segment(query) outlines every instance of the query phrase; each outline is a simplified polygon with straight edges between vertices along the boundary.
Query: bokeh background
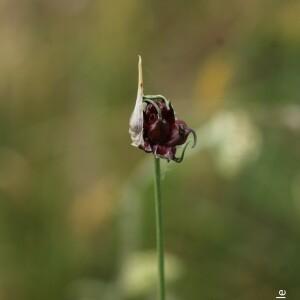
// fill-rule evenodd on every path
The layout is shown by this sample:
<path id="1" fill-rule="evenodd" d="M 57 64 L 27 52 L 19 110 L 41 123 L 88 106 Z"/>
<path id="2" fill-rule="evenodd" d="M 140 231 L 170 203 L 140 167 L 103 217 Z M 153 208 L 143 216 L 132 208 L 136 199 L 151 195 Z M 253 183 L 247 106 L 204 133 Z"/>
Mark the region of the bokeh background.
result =
<path id="1" fill-rule="evenodd" d="M 0 300 L 138 300 L 156 299 L 156 273 L 154 212 L 151 156 L 130 146 L 128 120 L 135 102 L 137 83 L 137 54 L 143 55 L 145 94 L 162 94 L 172 101 L 179 116 L 198 132 L 199 145 L 188 153 L 183 164 L 164 164 L 163 189 L 167 262 L 168 300 L 226 300 L 275 299 L 279 289 L 287 289 L 288 299 L 300 299 L 300 110 L 299 97 L 300 75 L 300 2 L 291 0 L 165 1 L 128 0 L 124 1 L 79 0 L 0 0 L 0 295 Z"/>

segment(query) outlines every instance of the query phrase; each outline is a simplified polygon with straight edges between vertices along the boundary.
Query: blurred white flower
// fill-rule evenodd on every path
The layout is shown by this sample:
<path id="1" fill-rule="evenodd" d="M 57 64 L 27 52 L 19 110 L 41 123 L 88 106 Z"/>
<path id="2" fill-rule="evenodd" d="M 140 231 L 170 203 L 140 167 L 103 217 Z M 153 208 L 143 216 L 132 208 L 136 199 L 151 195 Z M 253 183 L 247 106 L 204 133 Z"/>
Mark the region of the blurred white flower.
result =
<path id="1" fill-rule="evenodd" d="M 262 138 L 258 128 L 253 123 L 248 115 L 242 111 L 224 111 L 219 113 L 208 123 L 203 132 L 206 136 L 207 142 L 215 151 L 213 152 L 217 167 L 222 175 L 229 177 L 236 175 L 243 166 L 247 163 L 254 160 L 258 156 L 261 146 Z"/>
<path id="2" fill-rule="evenodd" d="M 155 251 L 149 251 L 145 252 L 138 252 L 129 257 L 124 266 L 121 277 L 121 285 L 124 292 L 126 296 L 133 297 L 137 297 L 143 295 L 147 295 L 155 290 L 157 283 L 157 257 Z M 165 256 L 166 282 L 172 282 L 178 279 L 182 275 L 183 269 L 182 264 L 178 258 L 170 254 L 166 253 Z"/>

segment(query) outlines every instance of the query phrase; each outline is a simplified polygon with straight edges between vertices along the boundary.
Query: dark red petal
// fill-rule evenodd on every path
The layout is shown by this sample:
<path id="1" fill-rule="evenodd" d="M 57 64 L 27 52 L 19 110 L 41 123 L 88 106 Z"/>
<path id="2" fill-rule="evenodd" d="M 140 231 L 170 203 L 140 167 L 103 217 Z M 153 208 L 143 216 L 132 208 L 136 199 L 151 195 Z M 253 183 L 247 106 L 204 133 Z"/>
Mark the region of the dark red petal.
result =
<path id="1" fill-rule="evenodd" d="M 170 103 L 169 105 L 169 109 L 166 104 L 163 100 L 159 99 L 156 100 L 154 100 L 161 112 L 162 118 L 163 119 L 167 121 L 169 123 L 174 123 L 175 121 L 175 116 L 174 111 Z M 144 118 L 146 121 L 147 122 L 150 115 L 153 113 L 157 115 L 158 113 L 156 109 L 153 104 L 149 103 L 148 103 L 144 111 L 145 112 L 144 117 Z"/>
<path id="2" fill-rule="evenodd" d="M 169 105 L 169 109 L 166 104 L 163 100 L 159 100 L 158 104 L 162 112 L 162 118 L 166 120 L 170 124 L 175 122 L 175 116 L 174 111 L 170 103 Z"/>
<path id="3" fill-rule="evenodd" d="M 144 110 L 143 131 L 144 144 L 141 148 L 147 153 L 151 152 L 160 157 L 169 160 L 173 160 L 177 162 L 181 162 L 187 145 L 184 147 L 181 158 L 176 158 L 176 146 L 186 143 L 189 134 L 193 132 L 194 140 L 194 146 L 196 141 L 196 136 L 194 131 L 190 128 L 187 125 L 184 121 L 176 119 L 171 103 L 168 103 L 160 98 L 156 99 L 150 98 L 149 99 L 145 98 L 146 106 Z"/>
<path id="4" fill-rule="evenodd" d="M 176 148 L 174 147 L 170 147 L 159 145 L 155 145 L 153 148 L 154 152 L 153 150 L 154 154 L 155 154 L 162 158 L 164 158 L 168 160 L 174 160 L 176 152 Z"/>
<path id="5" fill-rule="evenodd" d="M 155 122 L 158 118 L 158 114 L 155 108 L 152 104 L 148 104 L 144 112 L 144 124 L 147 124 L 145 125 Z"/>
<path id="6" fill-rule="evenodd" d="M 148 139 L 150 143 L 155 144 L 163 144 L 167 143 L 168 140 L 170 135 L 170 125 L 164 120 L 158 120 L 152 124 L 149 124 L 149 126 L 145 128 L 146 139 Z"/>
<path id="7" fill-rule="evenodd" d="M 192 130 L 188 127 L 184 121 L 180 120 L 176 120 L 171 130 L 171 133 L 168 141 L 166 145 L 170 146 L 174 146 L 181 145 L 185 143 L 189 134 L 190 134 Z"/>

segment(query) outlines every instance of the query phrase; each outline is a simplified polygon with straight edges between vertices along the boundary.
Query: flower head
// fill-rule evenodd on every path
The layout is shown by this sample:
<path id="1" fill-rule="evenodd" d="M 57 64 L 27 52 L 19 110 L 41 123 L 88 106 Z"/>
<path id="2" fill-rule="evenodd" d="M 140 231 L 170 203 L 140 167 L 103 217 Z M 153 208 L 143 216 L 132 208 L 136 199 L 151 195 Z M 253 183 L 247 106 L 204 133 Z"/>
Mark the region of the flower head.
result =
<path id="1" fill-rule="evenodd" d="M 194 147 L 196 143 L 196 136 L 195 131 L 188 127 L 186 123 L 176 117 L 174 110 L 171 104 L 164 96 L 158 95 L 144 95 L 143 92 L 142 67 L 141 57 L 139 56 L 138 70 L 139 70 L 138 92 L 135 107 L 130 119 L 129 127 L 129 131 L 132 141 L 132 145 L 141 149 L 148 153 L 152 153 L 157 157 L 163 158 L 169 161 L 182 162 L 188 142 L 186 143 L 188 136 L 192 133 L 194 139 L 193 146 Z M 180 158 L 176 157 L 177 146 L 185 144 Z"/>

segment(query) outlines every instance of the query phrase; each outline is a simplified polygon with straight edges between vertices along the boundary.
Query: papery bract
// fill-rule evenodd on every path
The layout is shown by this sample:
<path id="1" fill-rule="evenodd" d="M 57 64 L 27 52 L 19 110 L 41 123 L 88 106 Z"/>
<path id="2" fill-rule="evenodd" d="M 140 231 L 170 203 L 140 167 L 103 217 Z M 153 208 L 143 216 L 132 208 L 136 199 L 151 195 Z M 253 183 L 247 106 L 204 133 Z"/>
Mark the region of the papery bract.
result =
<path id="1" fill-rule="evenodd" d="M 132 145 L 136 147 L 139 147 L 144 145 L 143 136 L 143 88 L 142 65 L 142 61 L 140 56 L 139 55 L 138 70 L 139 77 L 138 80 L 138 88 L 136 101 L 134 109 L 132 114 L 130 118 L 129 127 L 129 131 L 132 141 Z"/>

